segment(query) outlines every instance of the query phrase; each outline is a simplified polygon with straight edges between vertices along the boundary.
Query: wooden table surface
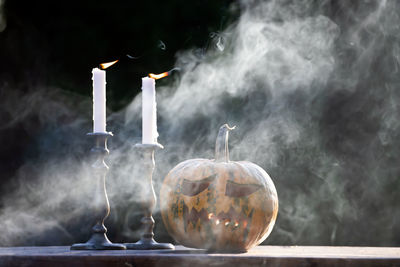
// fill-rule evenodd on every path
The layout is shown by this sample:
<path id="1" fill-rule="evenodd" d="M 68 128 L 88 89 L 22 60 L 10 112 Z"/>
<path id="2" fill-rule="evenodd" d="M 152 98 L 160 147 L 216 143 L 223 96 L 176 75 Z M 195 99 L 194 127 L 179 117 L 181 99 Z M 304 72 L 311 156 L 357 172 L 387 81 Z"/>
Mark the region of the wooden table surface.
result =
<path id="1" fill-rule="evenodd" d="M 400 266 L 400 248 L 384 247 L 344 247 L 288 246 L 258 246 L 246 253 L 235 254 L 208 253 L 203 250 L 191 249 L 180 246 L 171 251 L 160 250 L 146 251 L 131 250 L 121 251 L 71 251 L 67 246 L 58 246 L 56 247 L 6 247 L 0 248 L 0 266 L 51 266 L 64 267 L 95 266 L 99 267 L 106 266 L 142 267 L 153 266 L 170 267 L 175 266 L 228 266 L 232 267 L 249 266 Z"/>

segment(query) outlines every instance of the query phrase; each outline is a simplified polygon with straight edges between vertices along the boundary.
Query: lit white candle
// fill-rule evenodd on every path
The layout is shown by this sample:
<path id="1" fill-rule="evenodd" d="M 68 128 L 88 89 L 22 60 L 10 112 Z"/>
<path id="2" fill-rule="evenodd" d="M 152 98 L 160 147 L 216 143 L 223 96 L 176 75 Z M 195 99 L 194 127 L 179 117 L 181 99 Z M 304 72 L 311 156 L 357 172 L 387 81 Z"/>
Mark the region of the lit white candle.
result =
<path id="1" fill-rule="evenodd" d="M 92 75 L 93 85 L 93 132 L 97 132 L 102 133 L 106 132 L 106 89 L 105 91 L 106 85 L 106 72 L 95 67 L 92 72 L 93 76 Z"/>
<path id="2" fill-rule="evenodd" d="M 158 135 L 157 128 L 156 100 L 155 84 L 155 80 L 145 76 L 142 80 L 142 144 L 156 144 Z"/>

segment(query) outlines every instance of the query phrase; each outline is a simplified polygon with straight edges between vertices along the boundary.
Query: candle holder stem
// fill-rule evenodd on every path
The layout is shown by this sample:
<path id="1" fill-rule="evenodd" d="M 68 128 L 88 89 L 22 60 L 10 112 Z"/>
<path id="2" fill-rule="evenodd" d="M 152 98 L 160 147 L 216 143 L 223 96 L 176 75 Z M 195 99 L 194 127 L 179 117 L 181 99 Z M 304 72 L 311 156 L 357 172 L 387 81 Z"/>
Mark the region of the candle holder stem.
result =
<path id="1" fill-rule="evenodd" d="M 135 147 L 140 150 L 141 150 L 143 158 L 143 165 L 142 163 L 144 178 L 145 180 L 144 187 L 141 192 L 142 192 L 141 201 L 142 199 L 141 205 L 143 212 L 143 216 L 141 220 L 143 230 L 141 238 L 138 242 L 134 243 L 125 243 L 126 249 L 141 250 L 164 249 L 174 249 L 173 245 L 169 243 L 159 243 L 154 240 L 154 233 L 153 231 L 155 222 L 152 216 L 153 211 L 156 204 L 156 196 L 153 185 L 152 181 L 152 177 L 155 166 L 154 153 L 157 148 L 161 149 L 164 147 L 159 144 L 136 144 Z"/>
<path id="2" fill-rule="evenodd" d="M 106 237 L 107 230 L 104 224 L 105 219 L 109 216 L 110 211 L 110 207 L 106 190 L 105 180 L 108 167 L 104 161 L 105 156 L 110 152 L 107 148 L 107 139 L 112 136 L 112 133 L 90 133 L 87 135 L 95 137 L 95 145 L 91 150 L 91 152 L 96 158 L 92 166 L 93 174 L 95 181 L 93 201 L 93 217 L 95 223 L 92 229 L 92 237 L 85 243 L 79 243 L 71 246 L 71 250 L 123 250 L 127 248 L 122 244 L 113 243 Z"/>

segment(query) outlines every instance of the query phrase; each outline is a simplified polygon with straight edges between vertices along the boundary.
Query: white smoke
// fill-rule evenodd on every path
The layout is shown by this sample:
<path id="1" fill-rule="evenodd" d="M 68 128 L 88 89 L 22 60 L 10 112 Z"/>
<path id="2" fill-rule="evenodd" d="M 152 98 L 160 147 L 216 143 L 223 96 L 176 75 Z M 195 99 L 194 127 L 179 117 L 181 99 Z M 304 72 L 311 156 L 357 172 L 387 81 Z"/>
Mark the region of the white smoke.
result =
<path id="1" fill-rule="evenodd" d="M 237 129 L 231 133 L 231 160 L 249 160 L 263 167 L 271 176 L 277 188 L 280 204 L 278 219 L 267 243 L 274 244 L 353 245 L 392 245 L 398 243 L 391 230 L 399 216 L 395 208 L 400 198 L 394 193 L 387 193 L 386 189 L 395 186 L 399 171 L 397 164 L 399 152 L 395 146 L 399 131 L 399 95 L 396 90 L 399 83 L 399 5 L 393 1 L 336 1 L 286 0 L 254 1 L 240 2 L 241 16 L 236 22 L 213 38 L 214 47 L 201 54 L 196 50 L 181 51 L 177 56 L 176 66 L 181 69 L 180 77 L 167 85 L 157 87 L 159 142 L 165 146 L 164 150 L 156 152 L 155 186 L 157 194 L 163 178 L 171 168 L 183 160 L 200 157 L 212 158 L 217 131 L 222 124 L 237 125 Z M 91 142 L 82 129 L 90 129 L 90 110 L 84 105 L 75 105 L 84 102 L 90 106 L 90 99 L 76 100 L 76 96 L 68 96 L 73 102 L 54 96 L 45 96 L 47 104 L 32 111 L 40 116 L 42 123 L 51 119 L 53 110 L 57 110 L 58 118 L 68 118 L 61 129 L 48 129 L 39 140 L 43 143 L 38 162 L 23 165 L 11 186 L 12 190 L 3 194 L 0 224 L 7 233 L 0 240 L 1 245 L 24 244 L 55 230 L 63 244 L 71 241 L 74 234 L 89 232 L 89 221 L 75 221 L 87 212 L 91 185 L 90 169 L 84 164 Z M 139 168 L 139 154 L 132 146 L 140 141 L 141 95 L 137 95 L 125 110 L 108 116 L 108 129 L 116 133 L 109 143 L 111 153 L 107 160 L 111 168 L 107 180 L 108 191 L 112 208 L 107 224 L 114 226 L 110 231 L 129 242 L 137 239 L 140 216 L 137 197 L 144 179 Z M 11 105 L 4 107 L 14 119 L 3 125 L 3 130 L 19 123 L 21 117 L 29 116 L 31 110 L 17 109 Z M 382 238 L 369 239 L 364 232 L 372 228 L 388 227 L 380 230 Z M 24 99 L 27 107 L 33 106 L 29 99 L 37 99 L 32 103 L 43 103 L 42 94 Z M 35 242 L 43 244 L 58 244 L 56 239 Z M 42 178 L 26 183 L 31 173 Z M 156 229 L 163 229 L 159 216 Z M 377 211 L 383 204 L 388 210 Z M 79 231 L 71 228 L 82 226 Z M 165 237 L 167 233 L 157 232 Z"/>

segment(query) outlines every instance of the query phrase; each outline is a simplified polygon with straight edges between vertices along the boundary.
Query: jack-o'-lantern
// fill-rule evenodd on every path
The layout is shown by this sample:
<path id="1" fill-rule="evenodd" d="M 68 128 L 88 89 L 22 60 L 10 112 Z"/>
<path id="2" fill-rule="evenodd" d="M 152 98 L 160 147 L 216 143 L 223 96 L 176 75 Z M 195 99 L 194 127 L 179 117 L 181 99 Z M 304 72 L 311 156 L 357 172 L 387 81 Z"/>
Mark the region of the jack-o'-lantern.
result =
<path id="1" fill-rule="evenodd" d="M 225 124 L 220 129 L 217 137 L 214 160 L 202 159 L 190 159 L 179 164 L 170 171 L 166 177 L 161 188 L 160 200 L 161 212 L 164 223 L 169 234 L 178 242 L 185 246 L 190 247 L 207 249 L 211 251 L 245 251 L 259 244 L 266 239 L 272 230 L 278 213 L 278 199 L 276 189 L 269 175 L 260 167 L 254 163 L 243 161 L 237 162 L 229 161 L 228 138 L 229 131 L 234 129 Z"/>

